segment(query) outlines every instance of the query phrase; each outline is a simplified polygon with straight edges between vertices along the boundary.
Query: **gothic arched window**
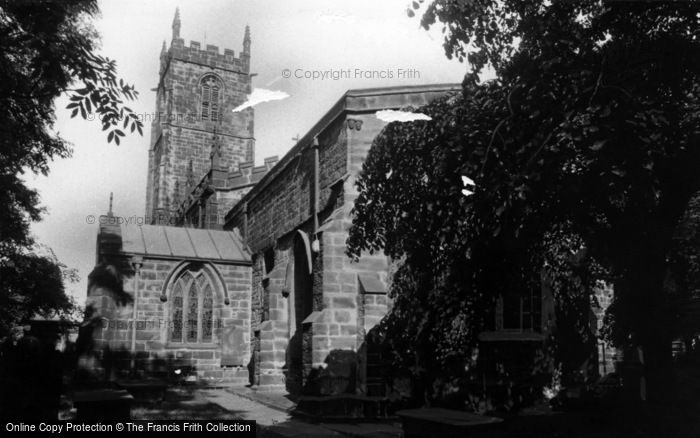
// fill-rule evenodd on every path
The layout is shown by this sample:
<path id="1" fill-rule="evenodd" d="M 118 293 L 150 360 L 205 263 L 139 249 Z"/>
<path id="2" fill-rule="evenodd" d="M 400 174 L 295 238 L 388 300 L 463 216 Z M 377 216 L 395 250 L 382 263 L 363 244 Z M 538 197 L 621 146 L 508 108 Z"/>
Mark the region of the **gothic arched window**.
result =
<path id="1" fill-rule="evenodd" d="M 201 119 L 215 121 L 219 120 L 220 112 L 220 93 L 222 88 L 219 79 L 212 75 L 208 75 L 203 78 L 200 83 L 201 101 Z"/>
<path id="2" fill-rule="evenodd" d="M 170 333 L 170 341 L 177 343 L 202 343 L 212 342 L 213 324 L 213 318 L 214 290 L 210 279 L 206 273 L 201 270 L 194 272 L 188 270 L 177 279 L 172 290 L 172 321 Z"/>

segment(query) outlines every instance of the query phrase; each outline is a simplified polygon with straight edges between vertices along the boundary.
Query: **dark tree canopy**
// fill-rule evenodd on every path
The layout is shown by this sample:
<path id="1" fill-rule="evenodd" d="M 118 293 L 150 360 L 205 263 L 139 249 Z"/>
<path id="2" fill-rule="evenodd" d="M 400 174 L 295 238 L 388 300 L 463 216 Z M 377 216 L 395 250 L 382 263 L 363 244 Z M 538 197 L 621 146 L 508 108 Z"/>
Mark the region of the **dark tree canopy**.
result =
<path id="1" fill-rule="evenodd" d="M 76 310 L 76 306 L 72 299 L 65 293 L 65 283 L 78 281 L 77 271 L 69 269 L 57 259 L 53 251 L 45 247 L 39 247 L 14 256 L 9 263 L 0 264 L 0 316 L 0 341 L 9 335 L 13 328 L 35 316 L 45 316 L 69 319 L 73 317 Z"/>
<path id="2" fill-rule="evenodd" d="M 41 212 L 37 193 L 27 187 L 18 176 L 25 171 L 47 173 L 51 159 L 70 157 L 70 145 L 53 130 L 55 118 L 54 100 L 65 92 L 70 95 L 73 116 L 79 114 L 85 119 L 90 114 L 99 115 L 105 130 L 109 130 L 108 139 L 117 143 L 124 134 L 119 127 L 142 131 L 142 124 L 129 108 L 123 105 L 123 99 L 134 99 L 137 95 L 134 88 L 116 77 L 115 62 L 96 54 L 98 36 L 88 20 L 98 13 L 97 2 L 92 0 L 74 0 L 64 2 L 34 1 L 24 2 L 0 1 L 0 116 L 3 121 L 0 132 L 0 203 L 4 206 L 0 213 L 0 255 L 6 255 L 13 245 L 25 246 L 29 243 L 28 228 L 30 221 L 38 220 Z"/>
<path id="3" fill-rule="evenodd" d="M 444 23 L 446 52 L 469 61 L 473 71 L 465 77 L 463 93 L 419 109 L 434 120 L 391 125 L 375 140 L 357 184 L 360 191 L 349 241 L 349 254 L 381 249 L 402 263 L 391 288 L 397 302 L 387 322 L 424 341 L 426 355 L 465 354 L 483 325 L 483 318 L 498 292 L 515 287 L 536 287 L 545 268 L 561 295 L 586 306 L 588 301 L 577 299 L 598 280 L 608 280 L 615 285 L 615 300 L 608 318 L 607 337 L 618 345 L 644 345 L 651 389 L 670 358 L 671 322 L 675 311 L 664 288 L 674 233 L 693 194 L 700 190 L 700 134 L 698 96 L 700 55 L 698 2 L 632 2 L 461 1 L 436 0 L 423 12 L 423 26 Z M 488 64 L 496 68 L 497 80 L 479 84 L 475 74 Z M 474 195 L 463 196 L 462 175 L 475 180 Z M 568 281 L 573 268 L 576 281 Z M 517 37 L 518 47 L 508 48 Z"/>
<path id="4" fill-rule="evenodd" d="M 42 211 L 38 193 L 27 186 L 21 177 L 24 172 L 48 174 L 50 160 L 71 156 L 70 144 L 54 131 L 56 97 L 66 94 L 71 98 L 68 105 L 73 117 L 79 115 L 85 120 L 92 114 L 98 116 L 109 142 L 119 143 L 126 131 L 142 133 L 142 123 L 123 101 L 137 98 L 135 89 L 117 77 L 115 62 L 97 54 L 99 38 L 89 21 L 99 12 L 96 0 L 44 1 L 10 1 L 0 0 L 0 150 L 0 265 L 3 287 L 0 291 L 3 300 L 14 300 L 13 296 L 22 292 L 20 279 L 31 280 L 33 274 L 41 277 L 27 283 L 25 292 L 31 295 L 41 289 L 45 293 L 63 295 L 63 288 L 54 259 L 35 255 L 32 251 L 33 240 L 29 233 L 30 222 L 40 220 Z M 47 303 L 63 308 L 65 303 L 47 298 Z M 27 299 L 27 303 L 39 305 L 37 300 Z"/>

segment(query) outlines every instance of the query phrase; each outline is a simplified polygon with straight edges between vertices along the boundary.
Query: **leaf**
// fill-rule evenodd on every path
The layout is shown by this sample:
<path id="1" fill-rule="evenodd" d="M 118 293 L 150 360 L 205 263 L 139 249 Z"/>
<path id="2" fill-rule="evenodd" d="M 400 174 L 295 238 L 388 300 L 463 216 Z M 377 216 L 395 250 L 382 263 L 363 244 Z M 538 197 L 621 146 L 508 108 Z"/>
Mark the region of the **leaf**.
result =
<path id="1" fill-rule="evenodd" d="M 624 177 L 626 174 L 625 170 L 615 169 L 610 172 L 612 173 L 619 177 Z"/>
<path id="2" fill-rule="evenodd" d="M 591 147 L 590 145 L 590 149 L 594 151 L 598 151 L 603 148 L 603 147 L 608 141 L 606 138 L 605 140 L 601 140 L 594 142 L 594 143 Z"/>
<path id="3" fill-rule="evenodd" d="M 113 131 L 109 133 L 108 138 L 108 143 L 112 142 L 112 141 L 115 137 L 114 133 Z"/>

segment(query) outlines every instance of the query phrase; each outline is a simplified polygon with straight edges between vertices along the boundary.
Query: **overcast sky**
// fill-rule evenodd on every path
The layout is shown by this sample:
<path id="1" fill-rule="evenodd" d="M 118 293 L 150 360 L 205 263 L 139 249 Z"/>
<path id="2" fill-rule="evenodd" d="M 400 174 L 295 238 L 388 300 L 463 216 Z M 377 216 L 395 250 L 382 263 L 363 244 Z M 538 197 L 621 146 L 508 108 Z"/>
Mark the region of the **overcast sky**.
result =
<path id="1" fill-rule="evenodd" d="M 397 85 L 461 82 L 466 66 L 456 61 L 449 61 L 444 54 L 439 29 L 427 32 L 419 27 L 419 19 L 406 16 L 409 0 L 298 1 L 288 0 L 160 0 L 156 1 L 109 0 L 100 2 L 102 14 L 94 23 L 102 38 L 102 54 L 117 61 L 119 75 L 140 91 L 139 100 L 128 106 L 147 117 L 155 112 L 154 88 L 157 84 L 160 52 L 163 40 L 170 44 L 172 21 L 175 9 L 179 5 L 182 25 L 181 34 L 187 46 L 191 40 L 214 45 L 240 52 L 246 23 L 251 27 L 253 86 L 287 92 L 289 98 L 255 106 L 256 165 L 271 155 L 284 155 L 293 145 L 292 137 L 304 134 L 349 89 Z M 43 206 L 48 210 L 43 220 L 31 228 L 37 240 L 52 247 L 62 262 L 79 270 L 82 282 L 68 287 L 69 292 L 85 303 L 87 276 L 94 266 L 97 225 L 87 223 L 86 216 L 106 214 L 110 192 L 114 192 L 114 214 L 127 217 L 144 215 L 150 123 L 146 123 L 143 137 L 127 136 L 119 146 L 107 143 L 98 123 L 69 118 L 64 97 L 56 102 L 57 116 L 56 130 L 75 147 L 73 157 L 54 162 L 48 177 L 30 175 L 27 182 L 40 191 Z M 393 78 L 352 78 L 316 80 L 294 76 L 330 69 L 346 69 L 367 71 L 392 72 Z M 399 69 L 415 72 L 399 79 Z M 285 68 L 291 72 L 291 78 L 283 78 Z"/>

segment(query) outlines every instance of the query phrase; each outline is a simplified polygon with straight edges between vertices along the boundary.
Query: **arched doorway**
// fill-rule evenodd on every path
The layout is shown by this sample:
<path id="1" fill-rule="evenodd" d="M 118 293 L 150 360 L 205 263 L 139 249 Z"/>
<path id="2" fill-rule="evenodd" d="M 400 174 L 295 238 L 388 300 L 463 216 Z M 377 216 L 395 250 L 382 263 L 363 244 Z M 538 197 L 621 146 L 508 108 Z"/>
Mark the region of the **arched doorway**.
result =
<path id="1" fill-rule="evenodd" d="M 291 271 L 293 275 L 291 292 L 289 304 L 290 318 L 290 337 L 288 352 L 288 367 L 287 388 L 290 393 L 297 394 L 301 393 L 307 376 L 310 370 L 311 360 L 311 347 L 310 325 L 302 322 L 313 312 L 313 281 L 310 263 L 310 251 L 307 235 L 300 231 L 294 238 L 291 263 L 294 263 Z"/>

